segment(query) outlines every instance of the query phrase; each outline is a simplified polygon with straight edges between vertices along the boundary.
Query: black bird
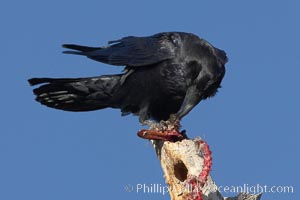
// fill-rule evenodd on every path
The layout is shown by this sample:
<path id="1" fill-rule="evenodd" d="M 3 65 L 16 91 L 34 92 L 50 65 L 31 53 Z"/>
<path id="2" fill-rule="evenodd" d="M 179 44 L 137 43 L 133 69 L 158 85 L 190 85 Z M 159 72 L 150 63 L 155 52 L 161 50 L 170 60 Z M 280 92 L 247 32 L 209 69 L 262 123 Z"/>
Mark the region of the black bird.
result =
<path id="1" fill-rule="evenodd" d="M 216 48 L 206 41 L 191 33 L 177 32 L 163 32 L 147 37 L 135 37 L 131 36 L 109 42 L 108 46 L 100 47 L 92 47 L 68 44 L 62 46 L 71 50 L 63 53 L 82 55 L 94 60 L 104 63 L 120 66 L 125 66 L 123 73 L 114 75 L 106 75 L 84 78 L 33 78 L 28 80 L 31 85 L 43 84 L 41 86 L 33 90 L 37 101 L 46 106 L 67 111 L 91 111 L 110 107 L 120 109 L 123 116 L 131 113 L 138 115 L 141 123 L 148 119 L 157 121 L 169 119 L 170 115 L 173 113 L 178 121 L 182 118 L 202 100 L 215 95 L 225 74 L 225 68 L 224 66 L 227 61 L 226 53 L 222 50 Z"/>

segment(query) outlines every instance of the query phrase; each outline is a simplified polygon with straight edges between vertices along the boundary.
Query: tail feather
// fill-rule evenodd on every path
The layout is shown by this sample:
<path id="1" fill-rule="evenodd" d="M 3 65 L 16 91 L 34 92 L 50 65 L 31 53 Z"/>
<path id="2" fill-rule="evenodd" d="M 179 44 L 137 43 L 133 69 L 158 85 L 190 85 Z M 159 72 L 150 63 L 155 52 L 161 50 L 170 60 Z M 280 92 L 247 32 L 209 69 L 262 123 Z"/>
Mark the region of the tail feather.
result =
<path id="1" fill-rule="evenodd" d="M 72 54 L 86 56 L 89 58 L 94 60 L 100 62 L 111 64 L 110 62 L 110 58 L 112 53 L 112 49 L 107 47 L 91 47 L 78 45 L 72 44 L 63 44 L 65 45 L 61 45 L 65 48 L 71 49 L 72 50 L 63 51 L 63 53 L 68 54 Z M 124 65 L 123 63 L 121 64 L 114 63 L 116 64 L 114 65 Z"/>
<path id="2" fill-rule="evenodd" d="M 72 49 L 70 50 L 62 52 L 68 54 L 87 55 L 86 54 L 86 53 L 91 52 L 93 51 L 103 49 L 100 47 L 92 47 L 79 45 L 71 44 L 64 44 L 61 46 L 68 49 Z M 76 51 L 71 51 L 74 50 Z"/>
<path id="3" fill-rule="evenodd" d="M 39 87 L 34 89 L 33 92 L 36 96 L 36 100 L 42 104 L 54 108 L 69 111 L 88 111 L 100 109 L 108 107 L 113 107 L 112 103 L 112 99 L 113 93 L 119 83 L 120 77 L 117 75 L 113 76 L 104 76 L 88 78 L 68 79 L 42 78 L 34 78 L 28 80 L 31 85 L 43 84 Z"/>
<path id="4" fill-rule="evenodd" d="M 54 81 L 68 81 L 66 80 L 74 81 L 74 79 L 70 79 L 64 78 L 66 79 L 60 78 L 61 79 L 49 78 L 32 78 L 28 80 L 29 84 L 32 86 L 44 83 L 48 83 L 46 82 L 50 83 Z"/>

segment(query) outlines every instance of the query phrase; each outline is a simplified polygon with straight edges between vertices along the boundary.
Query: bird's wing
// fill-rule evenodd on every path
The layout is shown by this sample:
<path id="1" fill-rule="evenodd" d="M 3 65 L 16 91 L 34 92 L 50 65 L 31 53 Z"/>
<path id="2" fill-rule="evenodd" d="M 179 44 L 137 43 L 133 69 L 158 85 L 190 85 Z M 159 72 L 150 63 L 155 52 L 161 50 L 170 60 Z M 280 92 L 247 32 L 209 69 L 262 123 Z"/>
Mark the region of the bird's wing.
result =
<path id="1" fill-rule="evenodd" d="M 84 55 L 94 60 L 112 65 L 127 66 L 133 67 L 151 65 L 165 60 L 174 58 L 175 57 L 181 42 L 179 42 L 180 38 L 179 34 L 169 33 L 162 33 L 147 37 L 135 37 L 133 36 L 125 37 L 119 40 L 109 42 L 109 46 L 105 47 L 91 47 L 76 45 L 66 44 L 62 46 L 77 51 L 65 51 L 64 53 Z"/>

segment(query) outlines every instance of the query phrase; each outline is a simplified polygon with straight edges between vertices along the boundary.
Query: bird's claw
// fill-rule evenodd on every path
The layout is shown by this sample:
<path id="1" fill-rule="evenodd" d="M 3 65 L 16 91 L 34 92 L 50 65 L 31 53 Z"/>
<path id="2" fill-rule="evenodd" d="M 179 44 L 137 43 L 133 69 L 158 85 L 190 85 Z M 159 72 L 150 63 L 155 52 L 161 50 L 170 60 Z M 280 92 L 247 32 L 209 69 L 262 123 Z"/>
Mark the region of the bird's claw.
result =
<path id="1" fill-rule="evenodd" d="M 180 124 L 180 120 L 175 116 L 177 115 L 171 114 L 169 119 L 165 121 L 161 120 L 159 124 L 159 126 L 161 130 L 161 131 L 170 130 L 179 130 L 181 126 Z"/>
<path id="2" fill-rule="evenodd" d="M 160 126 L 162 126 L 155 121 L 151 120 L 146 120 L 144 121 L 140 124 L 145 125 L 146 125 L 150 127 L 150 129 L 160 129 Z"/>

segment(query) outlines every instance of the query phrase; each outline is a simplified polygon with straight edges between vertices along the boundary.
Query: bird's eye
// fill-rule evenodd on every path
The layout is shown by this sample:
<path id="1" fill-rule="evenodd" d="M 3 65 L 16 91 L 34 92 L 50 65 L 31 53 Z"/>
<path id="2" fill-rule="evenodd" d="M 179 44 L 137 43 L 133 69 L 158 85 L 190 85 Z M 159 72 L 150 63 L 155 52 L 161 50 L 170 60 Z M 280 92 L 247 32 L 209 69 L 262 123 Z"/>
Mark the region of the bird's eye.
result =
<path id="1" fill-rule="evenodd" d="M 179 45 L 180 39 L 178 35 L 173 34 L 172 36 L 171 34 L 171 37 L 173 44 L 178 45 Z"/>

